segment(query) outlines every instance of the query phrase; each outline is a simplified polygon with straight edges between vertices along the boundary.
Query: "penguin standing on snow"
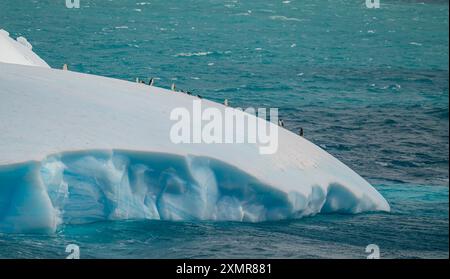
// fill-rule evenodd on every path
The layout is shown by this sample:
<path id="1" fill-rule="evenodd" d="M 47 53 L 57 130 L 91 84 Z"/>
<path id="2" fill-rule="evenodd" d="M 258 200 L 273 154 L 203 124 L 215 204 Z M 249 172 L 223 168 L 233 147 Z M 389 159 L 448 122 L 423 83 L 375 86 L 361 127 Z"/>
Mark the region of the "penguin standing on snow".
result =
<path id="1" fill-rule="evenodd" d="M 172 91 L 176 91 L 176 87 L 175 83 L 172 83 L 171 88 Z"/>
<path id="2" fill-rule="evenodd" d="M 151 86 L 153 86 L 154 82 L 154 78 L 150 78 L 149 83 L 148 85 Z"/>

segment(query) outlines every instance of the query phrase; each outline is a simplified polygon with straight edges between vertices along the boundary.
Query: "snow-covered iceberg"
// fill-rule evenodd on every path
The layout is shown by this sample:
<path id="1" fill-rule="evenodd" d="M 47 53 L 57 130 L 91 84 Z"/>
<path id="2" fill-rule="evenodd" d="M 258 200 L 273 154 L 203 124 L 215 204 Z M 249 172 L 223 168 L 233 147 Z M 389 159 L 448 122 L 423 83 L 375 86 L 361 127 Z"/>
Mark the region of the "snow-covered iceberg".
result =
<path id="1" fill-rule="evenodd" d="M 338 160 L 307 140 L 284 129 L 279 129 L 279 149 L 273 155 L 260 155 L 257 144 L 174 144 L 169 139 L 171 125 L 170 112 L 177 107 L 190 108 L 195 97 L 155 87 L 109 78 L 41 67 L 23 66 L 28 64 L 1 58 L 2 61 L 23 65 L 0 63 L 0 232 L 54 232 L 60 224 L 70 224 L 119 219 L 212 220 L 248 221 L 253 222 L 291 218 L 330 212 L 357 213 L 368 211 L 390 211 L 389 204 L 368 182 Z M 202 99 L 202 106 L 225 110 L 223 105 Z"/>
<path id="2" fill-rule="evenodd" d="M 17 64 L 42 67 L 49 68 L 48 64 L 36 54 L 32 50 L 32 46 L 25 37 L 19 37 L 15 40 L 10 37 L 8 32 L 3 29 L 0 29 L 0 62 Z"/>

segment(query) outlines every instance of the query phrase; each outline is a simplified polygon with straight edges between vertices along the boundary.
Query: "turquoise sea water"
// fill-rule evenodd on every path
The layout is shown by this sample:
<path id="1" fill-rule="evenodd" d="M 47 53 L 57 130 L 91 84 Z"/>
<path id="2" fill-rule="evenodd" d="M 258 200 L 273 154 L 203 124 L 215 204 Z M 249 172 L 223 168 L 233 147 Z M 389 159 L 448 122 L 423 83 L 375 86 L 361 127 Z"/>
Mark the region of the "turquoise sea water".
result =
<path id="1" fill-rule="evenodd" d="M 302 126 L 305 130 L 305 136 L 344 162 L 373 184 L 390 202 L 393 212 L 352 215 L 320 215 L 303 219 L 264 223 L 129 221 L 99 223 L 61 227 L 56 235 L 22 235 L 0 234 L 0 258 L 64 258 L 66 244 L 74 243 L 80 245 L 81 257 L 133 258 L 216 257 L 365 258 L 365 246 L 373 243 L 380 247 L 382 257 L 431 258 L 448 256 L 448 171 L 449 163 L 448 16 L 448 1 L 395 1 L 381 0 L 381 9 L 367 9 L 363 0 L 305 1 L 174 1 L 123 0 L 119 1 L 81 0 L 81 9 L 67 9 L 63 0 L 31 1 L 1 0 L 0 5 L 0 28 L 7 30 L 15 37 L 23 35 L 32 43 L 36 52 L 54 68 L 66 63 L 71 70 L 125 79 L 156 77 L 156 86 L 167 87 L 174 81 L 178 87 L 220 102 L 227 98 L 232 106 L 278 107 L 287 128 L 295 132 Z"/>

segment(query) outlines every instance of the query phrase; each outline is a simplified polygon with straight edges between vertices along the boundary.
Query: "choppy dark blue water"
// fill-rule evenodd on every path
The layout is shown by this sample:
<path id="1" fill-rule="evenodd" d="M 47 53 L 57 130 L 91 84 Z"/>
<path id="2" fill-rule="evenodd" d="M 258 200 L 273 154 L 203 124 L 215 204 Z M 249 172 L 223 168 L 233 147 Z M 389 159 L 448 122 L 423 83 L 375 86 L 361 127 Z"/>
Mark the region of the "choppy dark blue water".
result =
<path id="1" fill-rule="evenodd" d="M 429 258 L 448 257 L 449 168 L 448 6 L 448 1 L 406 1 L 381 0 L 381 9 L 367 9 L 363 0 L 222 1 L 216 0 L 189 1 L 129 0 L 117 1 L 81 0 L 81 9 L 67 9 L 64 1 L 25 1 L 1 0 L 0 5 L 0 27 L 9 31 L 14 38 L 22 34 L 32 43 L 36 52 L 53 67 L 60 67 L 66 62 L 71 70 L 130 80 L 155 76 L 156 86 L 169 87 L 174 81 L 178 87 L 220 102 L 227 98 L 232 106 L 277 107 L 288 129 L 296 131 L 302 126 L 305 130 L 305 136 L 344 162 L 372 183 L 390 202 L 393 212 L 352 215 L 320 215 L 299 220 L 260 223 L 131 221 L 99 223 L 61 227 L 56 235 L 20 235 L 0 234 L 0 258 L 64 258 L 66 245 L 73 243 L 80 246 L 82 258 L 186 258 L 211 257 L 365 258 L 365 246 L 373 243 L 380 247 L 382 257 Z"/>

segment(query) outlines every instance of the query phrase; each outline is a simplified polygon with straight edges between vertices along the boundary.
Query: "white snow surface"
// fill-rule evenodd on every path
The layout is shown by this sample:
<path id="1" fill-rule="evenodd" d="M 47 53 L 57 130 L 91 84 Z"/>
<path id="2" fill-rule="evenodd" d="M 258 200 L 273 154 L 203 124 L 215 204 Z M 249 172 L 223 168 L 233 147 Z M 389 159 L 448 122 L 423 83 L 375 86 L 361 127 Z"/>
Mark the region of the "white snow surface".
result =
<path id="1" fill-rule="evenodd" d="M 8 32 L 0 28 L 0 62 L 17 64 L 50 68 L 48 64 L 32 51 L 32 45 L 23 37 L 19 37 L 15 40 L 10 37 Z"/>

